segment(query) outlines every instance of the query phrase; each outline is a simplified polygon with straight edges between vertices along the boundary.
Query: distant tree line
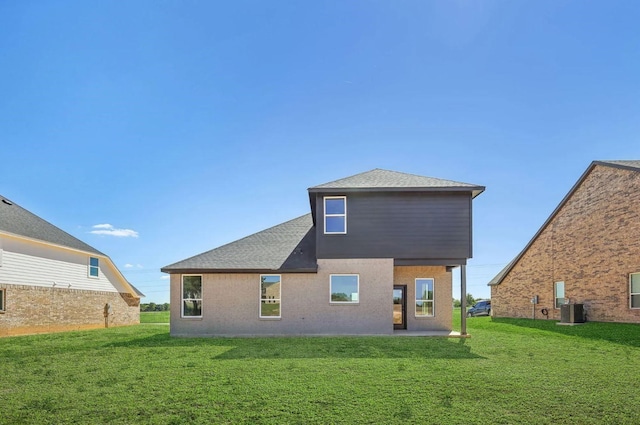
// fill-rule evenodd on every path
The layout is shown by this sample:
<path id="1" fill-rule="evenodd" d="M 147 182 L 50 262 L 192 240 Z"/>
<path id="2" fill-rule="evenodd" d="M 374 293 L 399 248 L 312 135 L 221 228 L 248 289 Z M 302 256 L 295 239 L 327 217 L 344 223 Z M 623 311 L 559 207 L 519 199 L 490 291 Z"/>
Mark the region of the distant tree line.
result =
<path id="1" fill-rule="evenodd" d="M 466 303 L 467 307 L 470 307 L 474 305 L 479 299 L 474 299 L 474 298 L 471 293 L 467 293 L 466 298 Z M 456 307 L 461 307 L 461 301 L 457 299 L 453 299 L 453 306 Z"/>
<path id="2" fill-rule="evenodd" d="M 143 312 L 166 311 L 170 311 L 170 303 L 158 304 L 152 302 L 150 303 L 141 303 L 140 306 L 140 311 Z"/>

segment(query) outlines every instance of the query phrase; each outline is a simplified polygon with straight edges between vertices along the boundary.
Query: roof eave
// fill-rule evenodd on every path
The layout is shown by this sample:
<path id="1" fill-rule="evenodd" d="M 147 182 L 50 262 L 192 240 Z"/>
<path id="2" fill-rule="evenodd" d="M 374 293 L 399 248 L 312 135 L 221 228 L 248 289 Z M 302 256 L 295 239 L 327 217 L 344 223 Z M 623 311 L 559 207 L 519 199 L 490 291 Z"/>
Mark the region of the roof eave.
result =
<path id="1" fill-rule="evenodd" d="M 241 274 L 239 273 L 248 274 L 272 274 L 277 273 L 277 274 L 300 273 L 317 273 L 317 267 L 313 268 L 280 269 L 258 269 L 242 268 L 232 269 L 202 268 L 162 268 L 161 272 L 172 274 Z"/>
<path id="2" fill-rule="evenodd" d="M 377 192 L 472 192 L 474 198 L 480 194 L 485 190 L 485 186 L 458 186 L 454 187 L 374 187 L 352 188 L 309 188 L 308 190 L 310 195 L 313 193 L 327 193 L 331 194 L 334 193 Z"/>

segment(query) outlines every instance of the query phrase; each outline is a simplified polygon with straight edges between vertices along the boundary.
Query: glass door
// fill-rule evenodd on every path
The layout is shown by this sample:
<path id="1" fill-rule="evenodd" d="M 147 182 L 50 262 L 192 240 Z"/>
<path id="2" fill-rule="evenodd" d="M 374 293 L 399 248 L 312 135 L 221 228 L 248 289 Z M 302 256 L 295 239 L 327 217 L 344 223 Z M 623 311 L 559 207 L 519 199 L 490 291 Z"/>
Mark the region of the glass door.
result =
<path id="1" fill-rule="evenodd" d="M 406 286 L 402 285 L 395 285 L 393 291 L 393 319 L 394 329 L 406 329 Z"/>

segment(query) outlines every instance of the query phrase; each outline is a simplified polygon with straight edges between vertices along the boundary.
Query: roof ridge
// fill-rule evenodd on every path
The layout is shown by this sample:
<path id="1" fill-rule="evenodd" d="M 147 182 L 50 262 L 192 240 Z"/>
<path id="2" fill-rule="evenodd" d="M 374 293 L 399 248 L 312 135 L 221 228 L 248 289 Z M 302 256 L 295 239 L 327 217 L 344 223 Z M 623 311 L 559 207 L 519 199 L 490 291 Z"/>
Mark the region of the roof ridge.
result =
<path id="1" fill-rule="evenodd" d="M 21 232 L 20 229 L 13 229 L 2 226 L 2 220 L 0 220 L 0 231 L 23 237 L 69 248 L 101 255 L 107 257 L 107 255 L 85 242 L 69 233 L 52 223 L 18 204 L 12 200 L 0 194 L 0 200 L 5 203 L 8 207 L 19 209 L 22 213 L 24 215 L 35 221 L 33 222 L 43 224 L 63 235 L 64 237 L 69 238 L 78 244 L 75 246 L 69 244 L 64 241 L 54 241 L 55 237 L 49 238 L 43 237 L 42 235 L 38 236 L 37 232 L 33 234 L 26 234 L 29 232 Z M 45 229 L 34 229 L 30 226 L 30 230 L 47 230 Z M 10 203 L 4 202 L 5 200 Z"/>

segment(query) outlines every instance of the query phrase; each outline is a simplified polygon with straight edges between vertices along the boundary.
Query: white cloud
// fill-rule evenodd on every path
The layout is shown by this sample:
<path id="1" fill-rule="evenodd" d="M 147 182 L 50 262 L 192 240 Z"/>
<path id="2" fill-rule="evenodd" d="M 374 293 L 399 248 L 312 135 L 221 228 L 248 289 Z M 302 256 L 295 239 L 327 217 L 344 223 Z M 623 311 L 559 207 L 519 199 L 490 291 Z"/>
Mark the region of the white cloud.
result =
<path id="1" fill-rule="evenodd" d="M 119 229 L 110 224 L 98 224 L 91 227 L 95 230 L 93 230 L 88 233 L 99 235 L 104 235 L 118 237 L 129 237 L 138 238 L 138 232 L 130 229 Z"/>
<path id="2" fill-rule="evenodd" d="M 128 263 L 123 266 L 126 268 L 131 268 L 135 267 L 131 264 Z"/>
<path id="3" fill-rule="evenodd" d="M 166 275 L 162 275 L 160 279 L 165 280 L 169 280 L 170 278 L 170 276 Z"/>
<path id="4" fill-rule="evenodd" d="M 110 224 L 99 224 L 92 226 L 95 229 L 113 229 L 113 226 Z"/>

